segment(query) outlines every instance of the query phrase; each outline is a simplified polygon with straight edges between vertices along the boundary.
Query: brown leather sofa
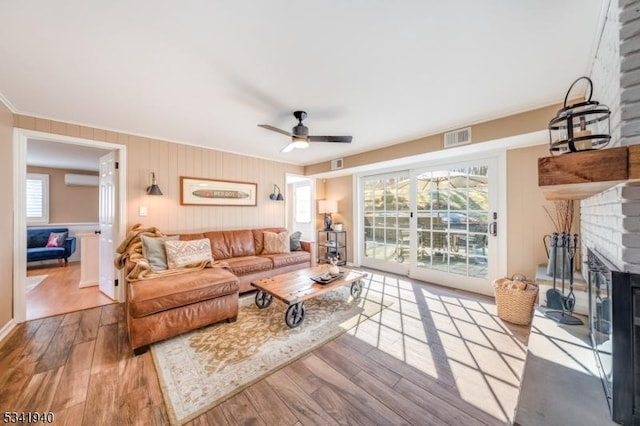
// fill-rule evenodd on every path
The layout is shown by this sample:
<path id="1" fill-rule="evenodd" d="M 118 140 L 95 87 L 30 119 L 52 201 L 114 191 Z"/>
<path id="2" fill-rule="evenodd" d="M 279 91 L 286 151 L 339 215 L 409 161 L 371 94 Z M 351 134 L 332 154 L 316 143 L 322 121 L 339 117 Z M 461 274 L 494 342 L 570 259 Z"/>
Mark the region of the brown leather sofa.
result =
<path id="1" fill-rule="evenodd" d="M 191 271 L 186 273 L 128 282 L 126 307 L 129 336 L 131 347 L 138 352 L 150 344 L 198 328 L 224 320 L 235 321 L 238 313 L 238 294 L 252 290 L 251 281 L 315 265 L 316 259 L 314 243 L 301 241 L 302 251 L 277 254 L 261 254 L 263 250 L 263 235 L 265 231 L 278 232 L 285 231 L 281 228 L 256 229 L 217 231 L 179 235 L 180 240 L 191 240 L 205 238 L 210 239 L 213 259 L 228 264 L 229 268 L 225 269 L 217 267 Z"/>

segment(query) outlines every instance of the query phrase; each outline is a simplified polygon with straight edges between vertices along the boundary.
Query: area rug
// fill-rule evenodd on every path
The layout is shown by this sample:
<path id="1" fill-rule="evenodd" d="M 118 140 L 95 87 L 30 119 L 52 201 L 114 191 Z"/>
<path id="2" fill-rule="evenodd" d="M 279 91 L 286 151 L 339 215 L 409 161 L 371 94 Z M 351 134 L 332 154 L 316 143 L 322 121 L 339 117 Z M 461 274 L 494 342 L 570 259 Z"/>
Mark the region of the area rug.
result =
<path id="1" fill-rule="evenodd" d="M 35 276 L 28 276 L 26 282 L 26 292 L 30 291 L 45 280 L 48 276 L 49 275 L 39 275 Z"/>
<path id="2" fill-rule="evenodd" d="M 303 323 L 297 328 L 291 329 L 285 323 L 286 304 L 276 300 L 268 308 L 258 309 L 255 305 L 253 296 L 241 298 L 238 319 L 233 323 L 222 323 L 184 334 L 175 338 L 152 345 L 151 349 L 162 390 L 172 424 L 182 424 L 194 418 L 245 388 L 336 337 L 385 308 L 380 299 L 364 296 L 359 300 L 354 300 L 349 293 L 349 288 L 345 287 L 331 291 L 305 302 L 305 315 Z"/>

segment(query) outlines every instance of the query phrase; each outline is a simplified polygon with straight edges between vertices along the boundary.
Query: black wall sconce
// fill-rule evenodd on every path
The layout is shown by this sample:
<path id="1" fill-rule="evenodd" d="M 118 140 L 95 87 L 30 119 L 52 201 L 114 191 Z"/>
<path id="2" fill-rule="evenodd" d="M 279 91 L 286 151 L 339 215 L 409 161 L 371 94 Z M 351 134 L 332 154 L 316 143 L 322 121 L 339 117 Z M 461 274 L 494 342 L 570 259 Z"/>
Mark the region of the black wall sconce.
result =
<path id="1" fill-rule="evenodd" d="M 150 186 L 146 188 L 146 193 L 149 195 L 163 195 L 163 194 L 158 185 L 156 179 L 154 171 L 150 174 L 152 175 L 152 179 L 151 184 Z"/>
<path id="2" fill-rule="evenodd" d="M 272 193 L 269 196 L 270 199 L 276 201 L 284 201 L 284 198 L 278 186 L 274 184 L 274 189 Z"/>
<path id="3" fill-rule="evenodd" d="M 600 149 L 605 147 L 611 139 L 610 130 L 610 111 L 608 107 L 596 101 L 592 101 L 593 85 L 590 78 L 583 76 L 574 81 L 570 87 L 564 99 L 564 106 L 549 123 L 548 127 L 550 136 L 549 151 L 553 154 L 554 152 L 565 153 Z M 570 92 L 579 81 L 583 79 L 587 81 L 589 94 L 587 100 L 573 105 L 567 105 Z"/>

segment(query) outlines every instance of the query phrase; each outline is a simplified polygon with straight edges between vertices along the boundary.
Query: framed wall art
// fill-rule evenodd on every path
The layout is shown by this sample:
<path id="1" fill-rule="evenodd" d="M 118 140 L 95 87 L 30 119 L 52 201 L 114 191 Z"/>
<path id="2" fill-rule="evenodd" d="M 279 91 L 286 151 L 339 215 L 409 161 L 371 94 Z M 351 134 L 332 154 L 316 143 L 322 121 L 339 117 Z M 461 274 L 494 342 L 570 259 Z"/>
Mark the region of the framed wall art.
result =
<path id="1" fill-rule="evenodd" d="M 253 183 L 190 177 L 180 177 L 181 199 L 181 205 L 241 206 L 257 206 L 257 184 Z"/>

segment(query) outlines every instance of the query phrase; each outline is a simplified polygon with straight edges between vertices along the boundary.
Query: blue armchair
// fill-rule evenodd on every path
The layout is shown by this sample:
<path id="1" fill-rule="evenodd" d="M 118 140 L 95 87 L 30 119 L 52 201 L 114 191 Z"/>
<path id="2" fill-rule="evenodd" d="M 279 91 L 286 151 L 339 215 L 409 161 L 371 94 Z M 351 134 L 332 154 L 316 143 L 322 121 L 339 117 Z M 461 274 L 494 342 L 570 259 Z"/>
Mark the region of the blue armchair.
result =
<path id="1" fill-rule="evenodd" d="M 68 237 L 68 228 L 27 228 L 27 262 L 56 259 L 61 263 L 63 259 L 65 264 L 68 262 L 68 258 L 76 251 L 76 237 Z M 46 247 L 50 233 L 62 233 L 66 232 L 67 236 L 62 247 Z"/>

